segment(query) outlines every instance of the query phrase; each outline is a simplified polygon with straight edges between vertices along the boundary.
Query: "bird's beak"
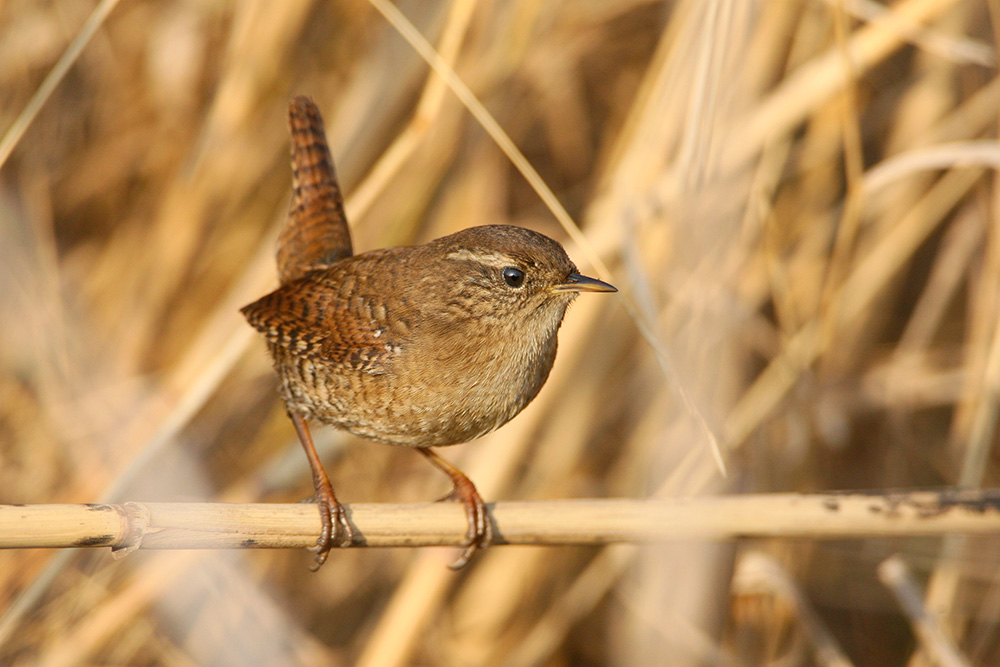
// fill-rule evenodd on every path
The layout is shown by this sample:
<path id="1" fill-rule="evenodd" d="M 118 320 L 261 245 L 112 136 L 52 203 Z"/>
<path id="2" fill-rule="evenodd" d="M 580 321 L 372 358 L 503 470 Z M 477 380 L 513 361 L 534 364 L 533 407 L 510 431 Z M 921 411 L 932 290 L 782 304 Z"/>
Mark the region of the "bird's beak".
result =
<path id="1" fill-rule="evenodd" d="M 570 273 L 565 282 L 553 286 L 551 291 L 562 292 L 617 292 L 618 290 L 613 286 L 605 282 L 576 273 Z"/>

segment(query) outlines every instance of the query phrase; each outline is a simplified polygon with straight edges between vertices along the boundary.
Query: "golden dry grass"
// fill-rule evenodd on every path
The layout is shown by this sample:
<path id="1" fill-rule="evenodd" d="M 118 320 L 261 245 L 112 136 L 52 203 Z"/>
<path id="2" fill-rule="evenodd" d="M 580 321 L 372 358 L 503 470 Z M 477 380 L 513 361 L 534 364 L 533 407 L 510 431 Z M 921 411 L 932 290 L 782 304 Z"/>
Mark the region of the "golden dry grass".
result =
<path id="1" fill-rule="evenodd" d="M 950 0 L 745 2 L 689 0 L 668 4 L 623 0 L 452 2 L 400 6 L 515 142 L 584 233 L 566 246 L 585 272 L 604 261 L 623 294 L 579 299 L 566 318 L 556 367 L 540 397 L 513 422 L 480 442 L 447 451 L 490 499 L 517 500 L 997 484 L 1000 278 L 996 56 L 998 5 Z M 310 493 L 307 467 L 280 408 L 265 351 L 236 310 L 275 283 L 272 246 L 290 189 L 284 107 L 295 92 L 313 95 L 325 114 L 359 249 L 422 241 L 485 221 L 522 224 L 567 241 L 569 235 L 483 129 L 371 5 L 361 0 L 118 4 L 47 99 L 0 171 L 0 502 L 177 501 L 292 501 Z M 104 553 L 0 552 L 0 664 L 118 664 L 612 665 L 923 664 L 912 630 L 877 569 L 889 555 L 900 553 L 941 618 L 937 633 L 972 664 L 1000 663 L 998 539 L 954 538 L 556 548 L 497 547 L 459 575 L 447 570 L 451 549 L 338 551 L 317 575 L 301 551 L 142 553 L 115 562 Z M 10 127 L 84 23 L 95 3 L 0 3 L 0 134 Z M 445 481 L 410 452 L 363 443 L 327 429 L 319 437 L 339 496 L 351 503 L 424 501 L 445 491 Z M 728 477 L 720 478 L 709 444 L 714 436 L 724 451 Z"/>

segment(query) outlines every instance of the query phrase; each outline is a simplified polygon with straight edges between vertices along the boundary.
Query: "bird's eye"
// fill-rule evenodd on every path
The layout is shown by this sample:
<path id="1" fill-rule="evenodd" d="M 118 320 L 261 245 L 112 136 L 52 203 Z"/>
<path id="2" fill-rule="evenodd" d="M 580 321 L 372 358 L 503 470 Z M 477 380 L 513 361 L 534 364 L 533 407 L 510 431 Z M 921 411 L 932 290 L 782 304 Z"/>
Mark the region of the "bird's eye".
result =
<path id="1" fill-rule="evenodd" d="M 504 282 L 509 286 L 513 288 L 519 288 L 524 284 L 525 274 L 522 270 L 514 267 L 507 267 L 503 269 L 502 274 Z"/>

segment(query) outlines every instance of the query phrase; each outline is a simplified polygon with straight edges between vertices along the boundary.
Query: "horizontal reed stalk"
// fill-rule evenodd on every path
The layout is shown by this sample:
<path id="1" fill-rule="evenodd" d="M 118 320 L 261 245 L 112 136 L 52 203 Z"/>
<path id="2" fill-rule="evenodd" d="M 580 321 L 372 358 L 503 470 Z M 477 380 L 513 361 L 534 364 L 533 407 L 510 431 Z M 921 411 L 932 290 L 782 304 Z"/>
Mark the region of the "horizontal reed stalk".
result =
<path id="1" fill-rule="evenodd" d="M 678 539 L 723 539 L 750 537 L 826 538 L 1000 533 L 1000 489 L 980 491 L 919 491 L 819 494 L 771 494 L 646 500 L 630 499 L 503 502 L 490 505 L 498 544 L 553 545 L 657 542 Z M 260 548 L 291 548 L 312 546 L 318 532 L 317 508 L 309 504 L 128 503 L 118 505 L 88 504 L 0 505 L 0 548 L 110 547 L 120 555 L 136 549 Z M 355 528 L 355 546 L 385 547 L 458 545 L 463 543 L 466 525 L 463 507 L 456 503 L 346 505 L 348 517 Z"/>

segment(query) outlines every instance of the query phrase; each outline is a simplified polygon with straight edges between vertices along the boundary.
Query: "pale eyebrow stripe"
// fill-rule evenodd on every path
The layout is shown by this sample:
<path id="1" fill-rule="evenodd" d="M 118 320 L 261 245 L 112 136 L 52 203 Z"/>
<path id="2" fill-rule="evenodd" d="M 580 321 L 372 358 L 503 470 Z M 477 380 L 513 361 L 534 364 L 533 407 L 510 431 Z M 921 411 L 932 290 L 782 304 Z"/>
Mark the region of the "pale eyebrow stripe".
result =
<path id="1" fill-rule="evenodd" d="M 492 252 L 475 252 L 468 249 L 458 249 L 449 253 L 445 258 L 458 261 L 466 261 L 470 260 L 480 262 L 492 266 L 500 267 L 509 265 L 514 262 L 511 258 L 501 254 Z"/>

